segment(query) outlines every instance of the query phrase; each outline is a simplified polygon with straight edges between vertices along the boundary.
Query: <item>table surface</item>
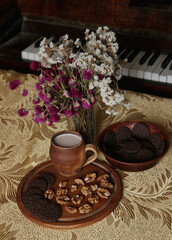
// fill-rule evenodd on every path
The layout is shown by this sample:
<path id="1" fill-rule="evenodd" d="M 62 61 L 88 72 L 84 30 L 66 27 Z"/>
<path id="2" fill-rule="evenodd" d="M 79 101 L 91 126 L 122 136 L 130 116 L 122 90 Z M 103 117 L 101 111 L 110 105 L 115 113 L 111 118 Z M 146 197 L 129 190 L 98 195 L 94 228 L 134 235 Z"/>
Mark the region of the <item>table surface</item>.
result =
<path id="1" fill-rule="evenodd" d="M 22 107 L 23 101 L 31 107 L 30 96 L 34 96 L 34 87 L 36 76 L 29 74 L 23 74 L 12 71 L 0 70 L 0 137 L 1 135 L 0 147 L 0 239 L 32 240 L 36 239 L 43 240 L 55 239 L 62 240 L 103 240 L 107 239 L 118 240 L 172 240 L 172 163 L 171 159 L 172 153 L 172 144 L 166 155 L 161 159 L 157 165 L 150 169 L 140 172 L 127 172 L 116 170 L 121 176 L 123 187 L 123 195 L 117 207 L 104 219 L 87 227 L 70 230 L 56 230 L 42 227 L 37 225 L 26 218 L 20 211 L 17 205 L 16 198 L 16 194 L 18 186 L 22 178 L 32 169 L 41 163 L 49 160 L 50 138 L 57 132 L 68 128 L 67 121 L 63 116 L 60 122 L 50 126 L 41 125 L 33 122 L 30 114 L 25 117 L 21 118 L 16 114 L 17 110 Z M 108 116 L 96 106 L 95 113 L 98 117 L 96 123 L 96 136 L 107 126 L 118 121 L 129 121 L 137 120 L 149 122 L 158 126 L 168 135 L 171 145 L 172 143 L 172 100 L 170 99 L 126 91 L 126 95 L 132 105 L 129 110 L 119 109 L 119 114 L 115 117 Z M 22 86 L 12 92 L 8 87 L 9 82 L 15 79 L 19 79 L 28 90 L 30 95 L 23 98 L 21 95 Z M 102 154 L 98 152 L 98 160 L 105 160 Z"/>

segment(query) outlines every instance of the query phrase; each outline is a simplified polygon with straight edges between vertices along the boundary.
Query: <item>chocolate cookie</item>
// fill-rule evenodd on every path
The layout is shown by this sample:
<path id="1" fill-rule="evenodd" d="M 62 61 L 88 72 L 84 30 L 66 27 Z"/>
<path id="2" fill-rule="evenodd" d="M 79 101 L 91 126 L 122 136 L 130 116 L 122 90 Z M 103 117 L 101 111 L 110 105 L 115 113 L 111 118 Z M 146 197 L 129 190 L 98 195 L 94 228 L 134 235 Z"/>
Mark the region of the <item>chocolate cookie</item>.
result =
<path id="1" fill-rule="evenodd" d="M 137 125 L 136 123 L 132 130 L 132 135 L 137 138 L 140 139 L 147 139 L 149 137 L 150 133 L 149 127 L 145 124 L 141 123 L 137 123 Z"/>
<path id="2" fill-rule="evenodd" d="M 127 162 L 129 157 L 129 153 L 124 150 L 123 150 L 119 152 L 114 154 L 114 156 L 113 156 L 115 159 Z"/>
<path id="3" fill-rule="evenodd" d="M 106 150 L 106 151 L 110 151 L 112 148 L 113 150 L 116 144 L 116 142 L 115 133 L 113 131 L 107 131 L 104 135 L 104 146 Z"/>
<path id="4" fill-rule="evenodd" d="M 161 154 L 163 151 L 165 147 L 165 142 L 161 140 L 161 137 L 158 133 L 154 132 L 152 133 L 151 133 L 148 140 L 149 140 L 151 144 L 155 147 L 157 156 Z"/>
<path id="5" fill-rule="evenodd" d="M 129 153 L 133 153 L 138 152 L 141 148 L 141 143 L 140 142 L 136 140 L 131 140 L 129 138 L 127 142 L 126 140 L 126 142 L 122 144 L 123 150 L 124 150 Z"/>
<path id="6" fill-rule="evenodd" d="M 44 196 L 44 192 L 40 189 L 35 187 L 30 187 L 28 190 L 29 193 L 32 194 L 38 194 L 42 196 L 43 197 Z"/>
<path id="7" fill-rule="evenodd" d="M 53 174 L 49 173 L 43 173 L 40 177 L 46 180 L 48 185 L 47 187 L 49 188 L 51 186 L 55 184 L 56 180 L 56 178 Z"/>
<path id="8" fill-rule="evenodd" d="M 137 162 L 143 162 L 151 160 L 155 158 L 155 154 L 149 149 L 148 149 L 144 148 L 146 149 L 141 149 L 140 151 L 136 153 L 136 158 Z"/>
<path id="9" fill-rule="evenodd" d="M 121 127 L 117 129 L 115 133 L 117 142 L 120 142 L 121 140 L 128 139 L 130 138 L 132 134 L 131 130 L 127 127 L 123 126 L 125 127 Z"/>
<path id="10" fill-rule="evenodd" d="M 48 185 L 47 181 L 43 178 L 39 177 L 37 178 L 36 178 L 29 183 L 27 187 L 28 191 L 29 191 L 30 188 L 34 187 L 40 189 L 44 192 L 46 189 Z"/>
<path id="11" fill-rule="evenodd" d="M 61 207 L 57 204 L 51 203 L 47 204 L 45 204 L 42 209 L 40 207 L 39 212 L 39 217 L 46 221 L 47 222 L 53 222 L 57 221 L 60 217 L 62 213 Z"/>

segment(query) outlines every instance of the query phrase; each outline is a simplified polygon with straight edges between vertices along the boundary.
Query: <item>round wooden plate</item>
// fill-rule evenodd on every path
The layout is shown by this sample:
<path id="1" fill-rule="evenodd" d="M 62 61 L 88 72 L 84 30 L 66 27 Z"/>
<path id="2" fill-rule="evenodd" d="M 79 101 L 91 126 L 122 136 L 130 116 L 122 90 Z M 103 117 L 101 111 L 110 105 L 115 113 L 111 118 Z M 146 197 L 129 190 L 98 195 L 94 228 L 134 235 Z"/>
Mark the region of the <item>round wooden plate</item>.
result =
<path id="1" fill-rule="evenodd" d="M 18 206 L 21 211 L 28 219 L 37 224 L 42 226 L 51 228 L 56 229 L 72 229 L 84 227 L 103 219 L 105 217 L 115 208 L 120 200 L 122 193 L 122 185 L 121 180 L 119 176 L 116 171 L 112 169 L 109 165 L 101 161 L 97 160 L 92 163 L 86 166 L 81 170 L 79 174 L 74 177 L 68 178 L 61 176 L 54 167 L 51 161 L 46 162 L 36 167 L 32 170 L 23 178 L 18 187 L 17 194 L 17 202 Z M 50 223 L 46 222 L 40 218 L 33 215 L 26 209 L 22 201 L 22 192 L 25 192 L 29 183 L 35 178 L 39 176 L 45 172 L 53 173 L 56 177 L 56 183 L 51 187 L 56 191 L 59 187 L 59 182 L 67 180 L 70 187 L 73 184 L 75 179 L 78 178 L 84 179 L 87 174 L 93 172 L 98 176 L 99 176 L 105 173 L 108 173 L 110 177 L 110 182 L 115 186 L 110 190 L 111 194 L 108 199 L 101 198 L 100 202 L 92 205 L 92 211 L 86 214 L 77 213 L 73 214 L 70 213 L 65 210 L 65 205 L 61 205 L 62 209 L 62 214 L 60 218 L 59 218 L 57 222 Z M 49 201 L 56 202 L 53 199 Z M 78 207 L 80 205 L 75 205 Z M 83 205 L 84 203 L 80 204 Z"/>

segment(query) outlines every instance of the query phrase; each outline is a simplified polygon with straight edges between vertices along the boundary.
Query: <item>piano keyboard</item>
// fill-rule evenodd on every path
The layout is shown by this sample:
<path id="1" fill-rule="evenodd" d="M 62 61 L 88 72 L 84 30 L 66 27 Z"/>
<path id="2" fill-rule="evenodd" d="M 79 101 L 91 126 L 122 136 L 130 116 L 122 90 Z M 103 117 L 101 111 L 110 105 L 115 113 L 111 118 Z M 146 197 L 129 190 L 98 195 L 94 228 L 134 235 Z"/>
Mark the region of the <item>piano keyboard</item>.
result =
<path id="1" fill-rule="evenodd" d="M 144 51 L 137 49 L 133 49 L 130 47 L 124 48 L 126 47 L 120 47 L 119 51 L 118 52 L 118 58 L 122 60 L 123 59 L 127 58 L 129 60 L 128 61 L 122 70 L 122 75 L 125 76 L 135 78 L 142 79 L 145 81 L 149 81 L 157 83 L 169 85 L 172 84 L 172 53 L 166 54 L 155 52 L 148 50 L 149 51 Z M 21 54 L 22 55 L 22 59 L 25 59 L 33 61 L 39 61 L 38 53 L 39 49 L 39 46 L 42 39 L 42 36 L 41 38 L 32 43 L 32 44 L 23 50 Z M 54 41 L 58 39 L 53 38 L 49 38 L 49 40 L 56 42 Z"/>

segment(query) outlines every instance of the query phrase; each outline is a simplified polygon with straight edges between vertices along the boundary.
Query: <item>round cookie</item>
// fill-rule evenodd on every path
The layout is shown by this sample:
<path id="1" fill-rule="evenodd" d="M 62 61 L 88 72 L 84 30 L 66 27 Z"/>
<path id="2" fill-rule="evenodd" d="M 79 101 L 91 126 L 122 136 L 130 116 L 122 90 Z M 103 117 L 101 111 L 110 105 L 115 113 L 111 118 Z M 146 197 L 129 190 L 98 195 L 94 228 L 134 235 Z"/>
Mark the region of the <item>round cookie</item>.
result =
<path id="1" fill-rule="evenodd" d="M 161 140 L 161 137 L 158 133 L 154 132 L 152 133 L 151 133 L 148 140 L 149 140 L 152 145 L 153 145 L 156 150 L 156 152 L 157 156 L 161 154 L 163 151 L 165 147 L 165 142 Z"/>
<path id="2" fill-rule="evenodd" d="M 46 221 L 47 222 L 53 222 L 57 221 L 60 217 L 62 213 L 61 207 L 59 205 L 52 203 L 51 203 L 44 205 L 44 207 L 40 210 L 39 215 L 39 217 Z"/>
<path id="3" fill-rule="evenodd" d="M 148 126 L 145 124 L 141 123 L 137 123 L 132 129 L 132 135 L 137 138 L 140 139 L 148 139 L 149 135 L 150 135 L 150 131 Z"/>
<path id="4" fill-rule="evenodd" d="M 141 149 L 140 151 L 136 153 L 136 160 L 139 162 L 143 162 L 151 160 L 155 158 L 155 154 L 149 149 L 148 149 L 144 148 L 146 149 Z"/>
<path id="5" fill-rule="evenodd" d="M 126 141 L 126 142 L 122 144 L 123 150 L 124 150 L 129 153 L 133 153 L 138 152 L 141 148 L 141 143 L 139 141 L 135 140 L 130 140 Z"/>
<path id="6" fill-rule="evenodd" d="M 130 138 L 132 134 L 131 130 L 127 127 L 123 126 L 125 127 L 121 127 L 117 129 L 115 133 L 117 142 L 119 142 L 125 139 L 129 139 Z"/>
<path id="7" fill-rule="evenodd" d="M 44 192 L 47 188 L 48 184 L 46 180 L 43 178 L 40 177 L 36 178 L 29 183 L 27 187 L 28 191 L 29 191 L 30 188 L 34 187 L 40 189 Z"/>
<path id="8" fill-rule="evenodd" d="M 105 147 L 107 150 L 108 151 L 114 149 L 116 144 L 116 140 L 115 133 L 114 132 L 110 130 L 111 131 L 107 131 L 104 135 L 104 143 Z"/>
<path id="9" fill-rule="evenodd" d="M 43 173 L 40 177 L 46 180 L 48 185 L 47 187 L 49 188 L 51 186 L 55 184 L 56 180 L 56 179 L 55 175 L 54 175 L 50 173 Z"/>

